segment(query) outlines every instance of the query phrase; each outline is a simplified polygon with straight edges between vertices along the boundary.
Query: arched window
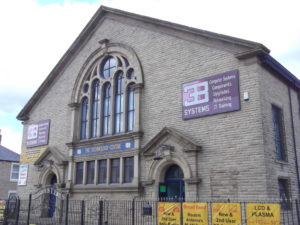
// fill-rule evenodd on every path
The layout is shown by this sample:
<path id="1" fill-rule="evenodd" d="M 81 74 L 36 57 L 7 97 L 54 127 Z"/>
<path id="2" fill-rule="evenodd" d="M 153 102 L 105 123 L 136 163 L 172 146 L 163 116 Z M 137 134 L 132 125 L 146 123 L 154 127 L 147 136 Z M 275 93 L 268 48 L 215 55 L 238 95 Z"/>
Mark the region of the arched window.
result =
<path id="1" fill-rule="evenodd" d="M 134 93 L 134 89 L 131 84 L 128 88 L 127 93 L 127 131 L 133 131 L 134 126 L 134 122 L 135 104 Z"/>
<path id="2" fill-rule="evenodd" d="M 139 117 L 137 115 L 136 103 L 140 97 L 135 91 L 134 86 L 136 82 L 141 83 L 142 81 L 136 74 L 135 68 L 125 56 L 114 53 L 113 54 L 98 58 L 88 69 L 82 84 L 80 92 L 81 100 L 80 135 L 79 133 L 80 140 L 84 140 L 88 138 L 98 138 L 111 135 L 131 132 L 138 128 L 134 126 L 135 122 Z"/>
<path id="3" fill-rule="evenodd" d="M 115 71 L 116 69 L 116 60 L 112 57 L 111 56 L 107 58 L 106 59 L 103 63 L 102 72 L 101 70 L 102 77 L 106 79 L 107 78 L 111 77 Z"/>
<path id="4" fill-rule="evenodd" d="M 111 120 L 110 122 L 111 112 L 110 108 L 111 102 L 111 87 L 110 83 L 106 83 L 103 88 L 103 109 L 102 126 L 102 135 L 105 136 L 109 135 L 110 133 L 110 126 Z"/>
<path id="5" fill-rule="evenodd" d="M 93 138 L 99 136 L 99 130 L 98 126 L 99 122 L 99 112 L 100 94 L 100 89 L 99 80 L 95 80 L 93 83 L 92 88 L 92 103 L 91 122 L 91 137 Z"/>
<path id="6" fill-rule="evenodd" d="M 123 114 L 124 94 L 124 81 L 123 72 L 121 72 L 117 75 L 116 80 L 116 84 L 115 91 L 116 89 L 115 98 L 115 107 L 114 112 L 115 116 L 114 127 L 114 131 L 116 134 L 119 133 L 123 132 L 123 123 L 124 119 Z"/>
<path id="7" fill-rule="evenodd" d="M 86 97 L 84 97 L 82 101 L 81 110 L 81 126 L 80 139 L 86 139 L 87 137 L 87 133 L 88 117 L 88 98 Z"/>

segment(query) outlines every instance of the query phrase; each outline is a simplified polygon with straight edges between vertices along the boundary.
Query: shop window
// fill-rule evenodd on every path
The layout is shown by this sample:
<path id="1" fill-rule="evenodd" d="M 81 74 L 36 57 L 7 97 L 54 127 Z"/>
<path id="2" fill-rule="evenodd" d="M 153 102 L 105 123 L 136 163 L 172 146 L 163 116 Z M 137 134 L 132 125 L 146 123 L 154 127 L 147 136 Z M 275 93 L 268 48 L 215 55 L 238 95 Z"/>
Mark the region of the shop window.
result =
<path id="1" fill-rule="evenodd" d="M 125 183 L 129 183 L 132 182 L 133 177 L 134 173 L 134 158 L 132 157 L 128 157 L 124 158 L 124 181 Z"/>
<path id="2" fill-rule="evenodd" d="M 281 205 L 282 209 L 289 209 L 291 204 L 290 199 L 291 195 L 290 197 L 289 184 L 289 180 L 287 179 L 278 179 L 279 193 L 280 198 L 281 202 Z"/>
<path id="3" fill-rule="evenodd" d="M 95 161 L 88 161 L 87 164 L 87 170 L 86 183 L 89 184 L 94 184 L 94 180 L 95 168 Z"/>
<path id="4" fill-rule="evenodd" d="M 272 108 L 273 127 L 275 144 L 276 159 L 278 160 L 287 161 L 287 158 L 285 145 L 284 130 L 283 117 L 282 110 L 279 108 L 273 105 Z"/>
<path id="5" fill-rule="evenodd" d="M 111 167 L 110 182 L 113 183 L 119 183 L 120 177 L 120 159 L 118 158 L 116 159 L 111 159 Z"/>
<path id="6" fill-rule="evenodd" d="M 121 133 L 134 131 L 135 117 L 136 112 L 135 103 L 135 94 L 134 85 L 137 80 L 134 69 L 130 63 L 124 56 L 111 55 L 104 58 L 100 58 L 92 67 L 89 71 L 83 83 L 80 95 L 82 96 L 80 100 L 81 104 L 80 127 L 80 140 L 85 140 L 89 138 L 95 138 L 103 136 L 108 136 Z"/>
<path id="7" fill-rule="evenodd" d="M 15 163 L 12 163 L 11 166 L 10 181 L 16 181 L 14 182 L 18 181 L 19 171 L 19 164 Z"/>
<path id="8" fill-rule="evenodd" d="M 83 162 L 79 162 L 77 163 L 76 164 L 76 174 L 75 183 L 78 184 L 83 184 L 83 168 L 84 164 Z"/>
<path id="9" fill-rule="evenodd" d="M 99 160 L 98 163 L 98 183 L 101 184 L 106 183 L 107 181 L 107 160 L 105 159 L 101 160 Z"/>

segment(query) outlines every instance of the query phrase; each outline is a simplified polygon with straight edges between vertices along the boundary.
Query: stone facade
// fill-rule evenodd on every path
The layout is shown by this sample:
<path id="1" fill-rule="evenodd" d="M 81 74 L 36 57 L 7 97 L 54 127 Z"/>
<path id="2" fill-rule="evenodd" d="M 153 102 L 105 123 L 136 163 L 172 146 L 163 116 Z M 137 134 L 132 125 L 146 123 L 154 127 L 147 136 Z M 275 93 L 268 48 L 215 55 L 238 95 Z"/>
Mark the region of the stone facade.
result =
<path id="1" fill-rule="evenodd" d="M 264 64 L 260 57 L 269 53 L 268 49 L 260 44 L 195 29 L 104 7 L 102 6 L 35 94 L 17 117 L 24 121 L 23 156 L 27 153 L 26 143 L 28 126 L 43 120 L 50 120 L 49 141 L 45 151 L 33 161 L 28 161 L 29 165 L 27 185 L 18 187 L 19 195 L 23 197 L 50 184 L 50 176 L 55 175 L 59 189 L 72 194 L 72 198 L 82 199 L 97 195 L 116 199 L 138 197 L 155 199 L 159 197 L 159 184 L 164 183 L 166 170 L 174 164 L 180 167 L 184 175 L 185 199 L 233 198 L 246 199 L 279 198 L 278 179 L 285 178 L 289 180 L 291 197 L 298 197 L 299 192 L 295 154 L 300 146 L 299 132 L 300 127 L 299 114 L 299 80 L 295 79 L 293 84 L 281 74 L 287 71 L 279 72 L 268 64 Z M 95 62 L 113 54 L 125 56 L 134 70 L 135 119 L 132 131 L 118 134 L 84 140 L 80 140 L 80 127 L 82 91 L 85 83 L 93 84 L 87 78 Z M 237 69 L 239 76 L 240 110 L 186 120 L 182 120 L 182 83 L 201 79 Z M 95 160 L 95 168 L 99 159 L 120 158 L 120 183 L 95 184 L 85 184 L 87 161 Z M 286 143 L 287 161 L 276 161 L 272 116 L 272 104 L 280 107 L 283 111 L 284 138 Z M 73 155 L 76 149 L 110 144 L 133 141 L 134 147 L 130 150 L 80 156 Z M 122 182 L 124 161 L 126 157 L 134 157 L 133 180 L 129 183 Z M 75 184 L 76 174 L 76 162 L 84 162 L 83 184 Z M 162 147 L 166 147 L 160 160 L 154 160 L 155 155 Z M 110 176 L 110 160 L 108 160 L 107 175 Z M 249 95 L 249 99 L 243 98 L 244 93 Z M 114 89 L 116 83 L 111 82 Z M 98 169 L 95 173 L 97 178 Z"/>
<path id="2" fill-rule="evenodd" d="M 16 193 L 17 191 L 17 180 L 11 180 L 11 173 L 12 165 L 13 163 L 18 164 L 18 162 L 4 161 L 0 161 L 0 169 L 1 173 L 0 180 L 0 200 L 3 199 L 8 199 L 10 193 Z"/>

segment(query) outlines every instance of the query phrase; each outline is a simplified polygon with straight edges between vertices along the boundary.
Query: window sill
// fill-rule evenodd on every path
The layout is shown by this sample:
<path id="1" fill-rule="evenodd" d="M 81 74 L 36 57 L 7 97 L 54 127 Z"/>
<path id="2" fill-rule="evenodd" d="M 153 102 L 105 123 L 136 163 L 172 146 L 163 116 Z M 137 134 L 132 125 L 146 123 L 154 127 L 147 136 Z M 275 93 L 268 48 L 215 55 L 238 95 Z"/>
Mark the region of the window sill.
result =
<path id="1" fill-rule="evenodd" d="M 71 148 L 75 148 L 88 146 L 91 145 L 104 144 L 109 143 L 113 141 L 126 141 L 131 140 L 137 138 L 139 138 L 143 136 L 143 132 L 139 131 L 137 132 L 131 132 L 119 134 L 112 135 L 108 136 L 104 136 L 100 137 L 87 139 L 83 140 L 79 140 L 74 142 L 67 143 L 66 145 Z"/>
<path id="2" fill-rule="evenodd" d="M 136 183 L 114 183 L 110 184 L 96 184 L 98 185 L 92 184 L 74 184 L 71 190 L 76 193 L 77 192 L 138 192 L 140 189 L 139 185 Z"/>
<path id="3" fill-rule="evenodd" d="M 283 165 L 287 165 L 290 163 L 287 161 L 283 160 L 279 160 L 275 159 L 275 163 Z"/>

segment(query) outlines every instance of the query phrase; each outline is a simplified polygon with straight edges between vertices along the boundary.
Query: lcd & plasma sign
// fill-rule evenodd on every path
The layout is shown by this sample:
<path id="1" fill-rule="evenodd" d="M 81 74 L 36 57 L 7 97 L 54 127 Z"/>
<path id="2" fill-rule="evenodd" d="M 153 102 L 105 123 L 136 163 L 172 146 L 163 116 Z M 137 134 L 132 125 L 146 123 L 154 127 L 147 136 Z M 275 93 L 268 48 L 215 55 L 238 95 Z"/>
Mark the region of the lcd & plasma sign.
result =
<path id="1" fill-rule="evenodd" d="M 280 208 L 280 204 L 260 203 L 248 203 L 246 207 L 247 219 L 247 225 L 280 225 L 280 213 L 281 215 Z"/>
<path id="2" fill-rule="evenodd" d="M 238 110 L 240 109 L 239 81 L 238 70 L 235 70 L 224 73 L 182 84 L 182 96 L 183 100 L 182 113 L 182 117 L 184 120 L 199 117 L 227 112 Z"/>

